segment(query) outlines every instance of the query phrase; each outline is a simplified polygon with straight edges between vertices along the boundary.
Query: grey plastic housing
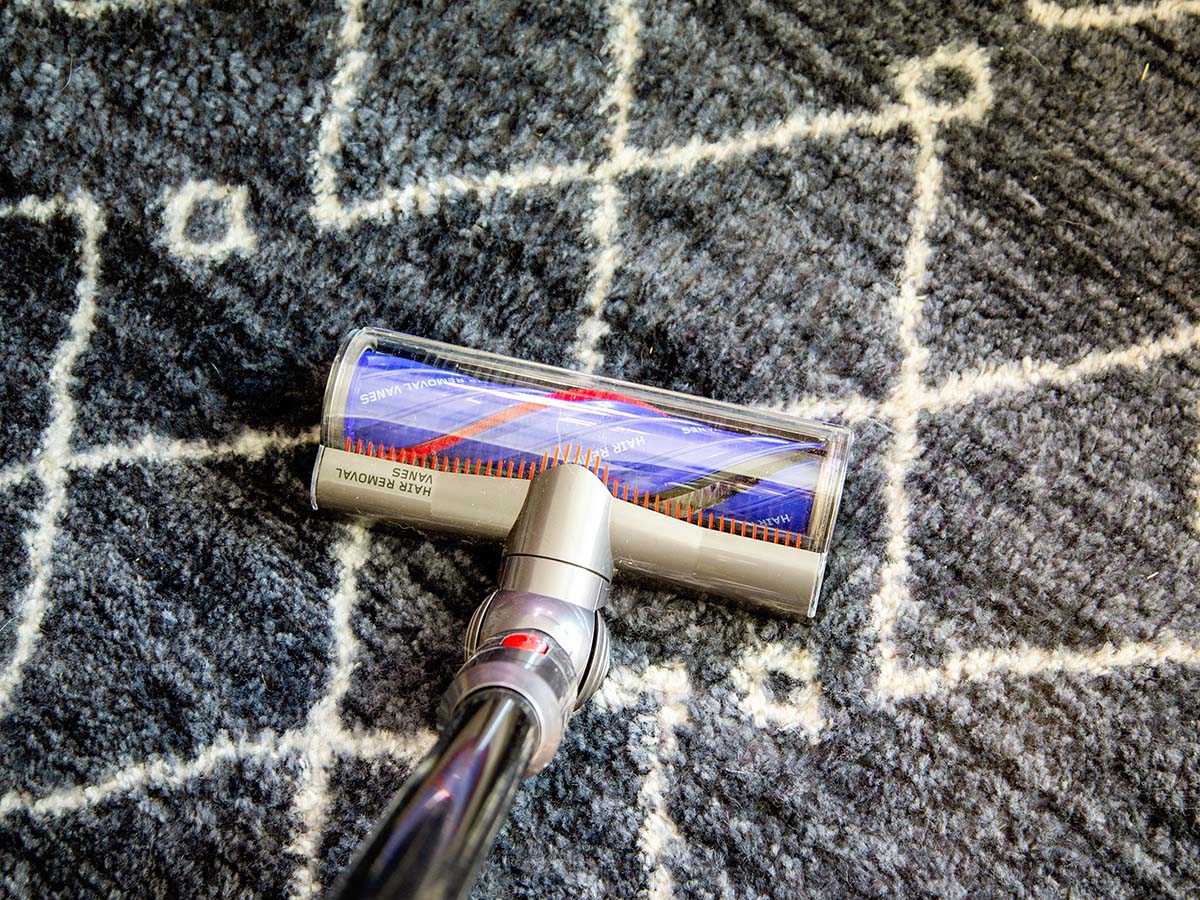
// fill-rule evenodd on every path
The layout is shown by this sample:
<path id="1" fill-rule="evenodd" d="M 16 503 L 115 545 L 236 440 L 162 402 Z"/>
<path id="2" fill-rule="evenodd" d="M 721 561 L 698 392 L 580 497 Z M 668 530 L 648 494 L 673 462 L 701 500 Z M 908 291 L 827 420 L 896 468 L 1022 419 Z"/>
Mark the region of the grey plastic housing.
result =
<path id="1" fill-rule="evenodd" d="M 522 696 L 533 714 L 537 728 L 536 747 L 527 772 L 532 776 L 552 760 L 572 713 L 586 702 L 605 676 L 609 664 L 607 634 L 600 611 L 606 599 L 613 569 L 609 547 L 611 496 L 597 476 L 580 466 L 566 465 L 545 470 L 532 481 L 523 507 L 507 539 L 497 590 L 484 600 L 473 616 L 464 643 L 467 660 L 443 698 L 442 717 L 447 721 L 465 699 L 481 689 L 502 688 Z M 541 639 L 542 651 L 505 647 L 500 641 L 511 635 Z"/>
<path id="2" fill-rule="evenodd" d="M 532 363 L 377 329 L 361 329 L 348 336 L 332 369 L 326 392 L 321 444 L 313 473 L 311 492 L 313 508 L 334 510 L 369 519 L 491 540 L 505 541 L 514 527 L 532 482 L 524 478 L 449 469 L 447 458 L 404 462 L 345 449 L 344 417 L 352 370 L 363 352 L 377 350 L 400 354 L 501 384 L 556 389 L 578 388 L 614 392 L 641 400 L 680 417 L 724 430 L 820 443 L 820 465 L 807 532 L 795 545 L 770 541 L 767 527 L 746 535 L 715 530 L 617 498 L 611 503 L 609 544 L 616 573 L 632 572 L 679 587 L 730 597 L 775 614 L 796 617 L 815 615 L 846 469 L 851 433 L 845 427 L 709 400 Z"/>

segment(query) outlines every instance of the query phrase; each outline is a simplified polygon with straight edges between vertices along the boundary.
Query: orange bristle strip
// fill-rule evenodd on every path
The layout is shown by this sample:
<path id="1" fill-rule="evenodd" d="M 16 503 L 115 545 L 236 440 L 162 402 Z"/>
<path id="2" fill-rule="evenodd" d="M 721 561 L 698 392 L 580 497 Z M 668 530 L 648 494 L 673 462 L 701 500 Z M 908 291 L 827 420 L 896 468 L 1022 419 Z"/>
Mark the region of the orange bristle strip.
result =
<path id="1" fill-rule="evenodd" d="M 625 482 L 622 500 L 628 501 L 629 497 L 629 484 Z"/>
<path id="2" fill-rule="evenodd" d="M 515 462 L 510 459 L 507 471 L 507 477 L 512 478 L 515 464 Z"/>
<path id="3" fill-rule="evenodd" d="M 714 514 L 710 512 L 708 516 L 708 520 L 707 525 L 708 528 L 712 529 L 714 525 Z"/>
<path id="4" fill-rule="evenodd" d="M 693 510 L 690 503 L 687 508 L 687 520 L 690 524 L 692 518 Z"/>
<path id="5" fill-rule="evenodd" d="M 518 479 L 523 479 L 525 476 L 526 461 L 522 460 L 517 475 Z"/>
<path id="6" fill-rule="evenodd" d="M 605 465 L 602 479 L 606 485 L 609 483 L 609 466 Z M 616 483 L 614 480 L 613 484 L 614 494 L 616 489 Z"/>
<path id="7" fill-rule="evenodd" d="M 485 475 L 490 476 L 492 473 L 492 461 L 489 459 L 486 464 Z"/>
<path id="8" fill-rule="evenodd" d="M 357 443 L 356 451 L 361 454 L 363 451 L 363 442 L 360 438 Z"/>
<path id="9" fill-rule="evenodd" d="M 580 457 L 582 449 L 582 445 L 577 445 L 574 460 L 574 464 L 579 464 Z"/>
<path id="10" fill-rule="evenodd" d="M 345 444 L 345 448 L 346 452 L 352 452 L 353 446 L 353 440 L 351 437 L 347 436 Z"/>
<path id="11" fill-rule="evenodd" d="M 367 448 L 367 453 L 366 455 L 370 456 L 374 456 L 374 445 L 372 441 L 368 441 Z"/>
<path id="12" fill-rule="evenodd" d="M 584 461 L 584 467 L 590 469 L 591 465 L 592 455 L 592 450 L 589 448 L 587 451 Z"/>
<path id="13" fill-rule="evenodd" d="M 397 456 L 396 452 L 396 448 L 393 446 L 390 451 L 389 456 L 390 461 L 396 461 Z"/>
<path id="14" fill-rule="evenodd" d="M 659 512 L 660 500 L 660 496 L 656 493 L 654 503 L 654 508 L 656 512 Z"/>
<path id="15" fill-rule="evenodd" d="M 541 463 L 541 471 L 546 469 L 549 456 L 548 452 L 543 454 L 543 457 Z"/>

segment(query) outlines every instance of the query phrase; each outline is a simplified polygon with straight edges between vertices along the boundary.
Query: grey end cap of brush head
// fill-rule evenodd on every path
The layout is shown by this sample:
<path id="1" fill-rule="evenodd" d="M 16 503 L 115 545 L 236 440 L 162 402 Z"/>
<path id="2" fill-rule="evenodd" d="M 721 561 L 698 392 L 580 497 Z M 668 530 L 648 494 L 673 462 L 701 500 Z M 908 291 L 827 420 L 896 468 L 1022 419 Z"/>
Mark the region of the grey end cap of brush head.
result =
<path id="1" fill-rule="evenodd" d="M 505 544 L 504 557 L 527 556 L 554 560 L 590 571 L 606 581 L 612 581 L 613 563 L 610 538 L 610 516 L 612 496 L 601 480 L 581 465 L 560 465 L 545 471 L 531 482 L 528 496 Z"/>

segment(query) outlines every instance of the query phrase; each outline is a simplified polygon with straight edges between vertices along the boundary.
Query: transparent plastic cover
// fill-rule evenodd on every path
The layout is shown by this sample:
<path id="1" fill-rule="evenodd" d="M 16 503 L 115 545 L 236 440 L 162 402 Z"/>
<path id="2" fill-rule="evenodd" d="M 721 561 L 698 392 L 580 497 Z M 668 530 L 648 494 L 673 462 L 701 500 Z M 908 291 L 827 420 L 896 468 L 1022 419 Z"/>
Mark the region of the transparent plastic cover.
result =
<path id="1" fill-rule="evenodd" d="M 844 479 L 850 432 L 845 428 L 530 363 L 378 329 L 362 329 L 349 336 L 330 375 L 321 436 L 325 446 L 448 471 L 525 478 L 555 463 L 578 462 L 597 472 L 616 498 L 711 530 L 826 553 Z"/>

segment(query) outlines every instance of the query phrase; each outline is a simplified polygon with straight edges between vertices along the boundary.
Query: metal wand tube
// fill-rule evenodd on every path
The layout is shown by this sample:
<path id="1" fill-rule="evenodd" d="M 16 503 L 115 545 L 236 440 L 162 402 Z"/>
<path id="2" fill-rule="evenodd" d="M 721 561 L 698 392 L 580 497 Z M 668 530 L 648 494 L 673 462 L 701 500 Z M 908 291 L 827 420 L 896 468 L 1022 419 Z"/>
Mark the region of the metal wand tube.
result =
<path id="1" fill-rule="evenodd" d="M 331 895 L 340 900 L 463 900 L 474 885 L 480 868 L 513 801 L 534 750 L 536 726 L 524 701 L 510 690 L 483 689 L 464 699 L 431 752 L 421 761 Z"/>

